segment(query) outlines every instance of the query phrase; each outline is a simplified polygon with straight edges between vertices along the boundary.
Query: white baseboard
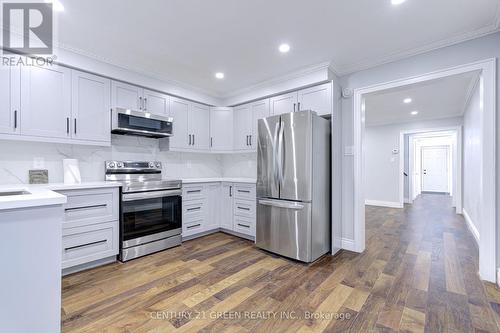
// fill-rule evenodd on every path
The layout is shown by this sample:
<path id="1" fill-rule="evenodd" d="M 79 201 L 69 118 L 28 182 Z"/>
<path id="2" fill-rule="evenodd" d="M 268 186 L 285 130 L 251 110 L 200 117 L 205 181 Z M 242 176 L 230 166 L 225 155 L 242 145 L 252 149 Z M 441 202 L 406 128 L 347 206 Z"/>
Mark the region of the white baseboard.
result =
<path id="1" fill-rule="evenodd" d="M 365 200 L 365 205 L 374 206 L 384 207 L 395 208 L 403 208 L 403 205 L 399 202 L 380 201 L 376 200 Z"/>
<path id="2" fill-rule="evenodd" d="M 409 198 L 404 198 L 404 203 L 409 204 L 411 204 L 412 203 Z"/>
<path id="3" fill-rule="evenodd" d="M 480 235 L 478 231 L 470 217 L 465 209 L 463 207 L 462 211 L 462 215 L 463 215 L 469 230 L 472 234 L 473 235 L 477 245 L 479 246 Z"/>
<path id="4" fill-rule="evenodd" d="M 496 282 L 497 280 L 497 284 L 500 288 L 500 268 L 498 268 L 497 271 L 497 277 Z"/>
<path id="5" fill-rule="evenodd" d="M 341 243 L 342 249 L 344 249 L 350 251 L 357 252 L 356 249 L 354 241 L 355 240 L 344 238 L 341 239 Z"/>

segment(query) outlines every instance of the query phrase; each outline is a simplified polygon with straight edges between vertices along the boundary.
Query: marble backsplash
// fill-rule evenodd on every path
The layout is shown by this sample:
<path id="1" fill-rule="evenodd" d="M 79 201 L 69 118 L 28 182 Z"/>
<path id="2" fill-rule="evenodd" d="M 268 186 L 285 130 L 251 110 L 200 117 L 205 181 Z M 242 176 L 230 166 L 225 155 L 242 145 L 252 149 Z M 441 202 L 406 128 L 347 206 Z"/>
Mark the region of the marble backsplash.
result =
<path id="1" fill-rule="evenodd" d="M 233 177 L 237 178 L 241 177 L 246 178 L 256 178 L 257 172 L 257 153 L 237 153 L 231 154 L 222 155 L 222 172 L 224 177 Z"/>
<path id="2" fill-rule="evenodd" d="M 104 160 L 157 160 L 163 163 L 163 178 L 183 178 L 216 177 L 227 176 L 224 167 L 228 167 L 228 174 L 236 175 L 238 167 L 246 164 L 236 157 L 233 164 L 233 158 L 226 159 L 221 155 L 198 153 L 182 153 L 163 151 L 159 150 L 159 141 L 155 139 L 127 136 L 112 135 L 112 147 L 100 147 L 77 145 L 43 143 L 35 142 L 7 141 L 0 141 L 0 184 L 17 184 L 28 183 L 28 169 L 48 169 L 50 183 L 63 182 L 63 171 L 62 160 L 66 158 L 74 158 L 79 160 L 82 181 L 99 181 L 104 180 Z"/>

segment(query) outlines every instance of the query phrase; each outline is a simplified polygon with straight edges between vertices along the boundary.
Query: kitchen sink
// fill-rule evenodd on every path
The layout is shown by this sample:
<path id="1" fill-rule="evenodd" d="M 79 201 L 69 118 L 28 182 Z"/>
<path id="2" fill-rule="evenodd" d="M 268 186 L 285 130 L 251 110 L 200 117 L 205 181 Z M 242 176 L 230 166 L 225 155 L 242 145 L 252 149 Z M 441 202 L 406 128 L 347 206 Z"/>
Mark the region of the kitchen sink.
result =
<path id="1" fill-rule="evenodd" d="M 24 195 L 31 194 L 31 193 L 25 190 L 10 190 L 12 191 L 8 191 L 0 192 L 0 197 L 7 196 Z"/>

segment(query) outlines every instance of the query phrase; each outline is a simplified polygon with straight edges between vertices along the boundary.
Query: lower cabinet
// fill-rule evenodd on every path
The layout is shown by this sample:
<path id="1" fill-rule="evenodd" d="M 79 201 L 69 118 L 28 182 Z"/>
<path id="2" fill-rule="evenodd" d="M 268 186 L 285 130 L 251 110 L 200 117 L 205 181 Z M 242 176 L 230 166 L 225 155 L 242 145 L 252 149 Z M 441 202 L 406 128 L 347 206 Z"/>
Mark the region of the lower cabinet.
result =
<path id="1" fill-rule="evenodd" d="M 219 182 L 215 183 L 195 184 L 188 184 L 183 186 L 183 229 L 182 236 L 185 238 L 194 238 L 205 234 L 211 231 L 224 230 L 248 238 L 254 239 L 255 235 L 256 206 L 255 191 L 255 184 Z"/>
<path id="2" fill-rule="evenodd" d="M 104 259 L 109 258 L 113 259 L 119 252 L 119 191 L 117 187 L 115 188 L 105 188 L 78 190 L 71 190 L 57 191 L 67 197 L 67 202 L 64 206 L 64 213 L 62 229 L 62 269 L 71 272 L 78 271 L 77 265 L 83 269 L 92 266 L 92 263 Z"/>

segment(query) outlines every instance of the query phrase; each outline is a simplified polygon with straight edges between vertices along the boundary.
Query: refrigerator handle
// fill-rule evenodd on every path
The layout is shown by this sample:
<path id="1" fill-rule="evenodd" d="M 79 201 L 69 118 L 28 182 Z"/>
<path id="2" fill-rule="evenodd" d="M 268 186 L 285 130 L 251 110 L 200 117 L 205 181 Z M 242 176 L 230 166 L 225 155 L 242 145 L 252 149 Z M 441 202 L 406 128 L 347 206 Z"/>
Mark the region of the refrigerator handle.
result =
<path id="1" fill-rule="evenodd" d="M 278 152 L 278 138 L 280 127 L 281 122 L 277 122 L 275 126 L 274 134 L 273 139 L 273 174 L 275 182 L 275 183 L 279 183 L 278 172 L 277 156 Z"/>
<path id="2" fill-rule="evenodd" d="M 280 186 L 283 186 L 284 172 L 283 149 L 284 123 L 280 121 L 280 128 L 278 136 L 278 149 L 277 147 L 278 152 L 277 156 L 278 162 L 277 161 L 278 167 L 278 178 Z"/>
<path id="3" fill-rule="evenodd" d="M 262 199 L 257 202 L 262 205 L 275 207 L 288 209 L 297 210 L 302 210 L 304 207 L 304 205 L 300 203 L 296 202 L 289 202 L 280 200 Z"/>

